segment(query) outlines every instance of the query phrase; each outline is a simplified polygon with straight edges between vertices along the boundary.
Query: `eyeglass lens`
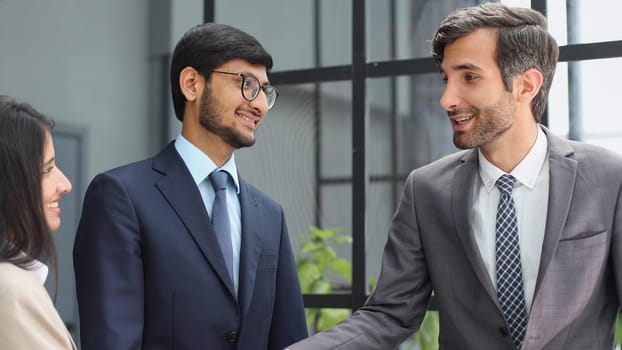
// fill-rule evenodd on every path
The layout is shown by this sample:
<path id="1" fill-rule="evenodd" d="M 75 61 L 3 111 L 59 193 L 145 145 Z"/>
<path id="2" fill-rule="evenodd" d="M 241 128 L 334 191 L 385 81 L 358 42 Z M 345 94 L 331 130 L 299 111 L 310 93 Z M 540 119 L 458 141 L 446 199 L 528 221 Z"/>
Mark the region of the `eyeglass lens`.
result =
<path id="1" fill-rule="evenodd" d="M 267 99 L 268 108 L 272 108 L 276 100 L 276 96 L 277 94 L 275 88 L 271 86 L 262 86 L 259 82 L 255 77 L 251 76 L 242 75 L 243 79 L 242 84 L 242 93 L 244 98 L 250 101 L 255 99 L 258 95 L 261 88 L 264 92 Z"/>

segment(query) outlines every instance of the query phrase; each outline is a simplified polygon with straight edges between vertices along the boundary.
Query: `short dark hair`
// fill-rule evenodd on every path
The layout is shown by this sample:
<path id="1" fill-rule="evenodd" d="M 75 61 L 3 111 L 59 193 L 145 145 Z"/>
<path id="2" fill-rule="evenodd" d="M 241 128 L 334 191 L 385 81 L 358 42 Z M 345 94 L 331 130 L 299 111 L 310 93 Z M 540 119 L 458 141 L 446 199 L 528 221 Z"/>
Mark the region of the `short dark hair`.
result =
<path id="1" fill-rule="evenodd" d="M 208 80 L 213 69 L 233 59 L 243 59 L 252 64 L 264 65 L 268 71 L 273 67 L 272 57 L 254 37 L 240 30 L 225 24 L 205 23 L 196 26 L 187 31 L 178 42 L 174 50 L 171 63 L 170 75 L 172 96 L 175 113 L 179 121 L 183 120 L 183 114 L 186 100 L 179 85 L 179 77 L 182 70 L 187 67 L 192 67 Z"/>
<path id="2" fill-rule="evenodd" d="M 8 96 L 0 96 L 0 262 L 9 262 L 23 268 L 31 268 L 34 259 L 49 262 L 56 273 L 57 259 L 53 237 L 50 233 L 43 209 L 42 188 L 42 168 L 46 138 L 50 136 L 54 123 L 27 103 L 21 103 Z"/>
<path id="3" fill-rule="evenodd" d="M 540 90 L 532 102 L 531 106 L 532 114 L 536 121 L 540 122 L 545 109 L 559 54 L 558 46 L 555 40 L 546 29 L 546 18 L 537 11 L 527 8 L 510 7 L 497 3 L 484 3 L 479 5 L 458 10 L 449 15 L 441 24 L 432 41 L 432 55 L 438 65 L 442 64 L 445 46 L 450 43 L 481 28 L 492 28 L 497 34 L 496 53 L 496 62 L 500 70 L 506 91 L 512 91 L 512 78 L 523 73 L 530 68 L 536 68 L 543 76 L 543 82 Z"/>

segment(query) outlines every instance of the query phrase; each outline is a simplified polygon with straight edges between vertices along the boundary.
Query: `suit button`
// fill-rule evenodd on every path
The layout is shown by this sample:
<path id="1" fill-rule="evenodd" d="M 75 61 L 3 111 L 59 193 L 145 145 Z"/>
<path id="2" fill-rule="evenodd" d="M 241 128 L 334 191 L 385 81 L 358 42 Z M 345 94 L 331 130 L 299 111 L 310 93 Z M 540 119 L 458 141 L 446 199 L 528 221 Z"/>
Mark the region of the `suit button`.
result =
<path id="1" fill-rule="evenodd" d="M 230 331 L 226 336 L 226 340 L 230 343 L 235 343 L 238 341 L 239 335 L 237 331 Z"/>
<path id="2" fill-rule="evenodd" d="M 501 337 L 505 337 L 504 338 L 509 336 L 509 332 L 508 329 L 504 326 L 498 328 L 498 331 Z"/>

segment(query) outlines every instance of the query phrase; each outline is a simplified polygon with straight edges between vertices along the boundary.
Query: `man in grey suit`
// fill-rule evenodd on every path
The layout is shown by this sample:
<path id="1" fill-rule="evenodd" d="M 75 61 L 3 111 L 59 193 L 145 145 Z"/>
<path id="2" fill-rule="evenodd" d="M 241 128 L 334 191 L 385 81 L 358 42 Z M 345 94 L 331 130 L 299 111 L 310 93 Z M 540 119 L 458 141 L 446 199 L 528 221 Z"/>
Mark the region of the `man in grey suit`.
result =
<path id="1" fill-rule="evenodd" d="M 561 139 L 539 124 L 558 59 L 558 46 L 547 31 L 545 17 L 532 10 L 490 3 L 455 11 L 443 21 L 432 42 L 432 51 L 446 85 L 439 104 L 446 110 L 453 129 L 455 146 L 465 150 L 415 170 L 409 175 L 389 232 L 377 288 L 364 306 L 343 322 L 333 328 L 290 346 L 291 350 L 310 349 L 392 349 L 419 328 L 433 292 L 440 315 L 440 349 L 503 350 L 507 349 L 586 350 L 611 349 L 622 286 L 622 157 L 595 146 Z M 510 183 L 505 188 L 496 182 Z"/>

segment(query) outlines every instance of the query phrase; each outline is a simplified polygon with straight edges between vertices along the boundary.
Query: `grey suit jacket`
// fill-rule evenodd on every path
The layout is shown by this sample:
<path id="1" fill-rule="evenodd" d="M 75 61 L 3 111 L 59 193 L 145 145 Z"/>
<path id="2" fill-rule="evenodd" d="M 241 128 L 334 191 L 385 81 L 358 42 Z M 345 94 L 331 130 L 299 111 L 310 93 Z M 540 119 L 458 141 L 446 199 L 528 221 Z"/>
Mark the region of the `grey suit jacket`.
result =
<path id="1" fill-rule="evenodd" d="M 446 350 L 501 350 L 514 348 L 493 287 L 471 231 L 472 184 L 478 173 L 477 150 L 468 150 L 451 155 L 413 171 L 408 177 L 401 200 L 390 227 L 377 288 L 363 307 L 336 327 L 290 346 L 291 350 L 314 349 L 392 349 L 413 333 L 420 326 L 433 290 L 440 315 L 440 348 Z M 523 350 L 587 350 L 611 350 L 622 287 L 622 157 L 592 145 L 568 141 L 555 136 L 544 128 L 549 144 L 550 186 L 547 222 L 533 304 L 529 316 Z"/>

